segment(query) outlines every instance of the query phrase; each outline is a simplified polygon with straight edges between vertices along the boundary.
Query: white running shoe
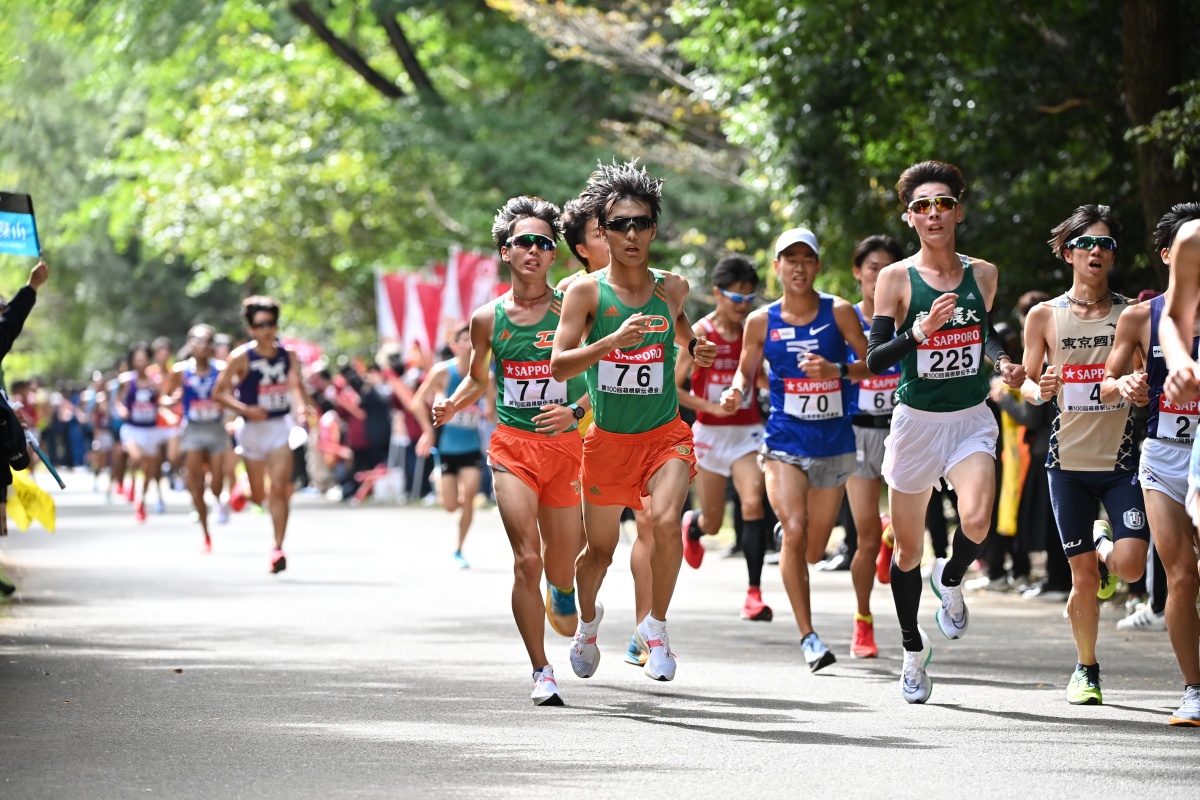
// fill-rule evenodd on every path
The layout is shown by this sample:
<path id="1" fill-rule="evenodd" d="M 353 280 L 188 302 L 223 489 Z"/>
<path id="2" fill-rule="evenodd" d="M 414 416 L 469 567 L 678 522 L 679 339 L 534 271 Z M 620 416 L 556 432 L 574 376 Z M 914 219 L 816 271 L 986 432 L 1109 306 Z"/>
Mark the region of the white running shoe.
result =
<path id="1" fill-rule="evenodd" d="M 563 706 L 563 701 L 555 680 L 552 665 L 546 665 L 541 669 L 533 674 L 534 684 L 531 699 L 534 705 L 543 706 Z"/>
<path id="2" fill-rule="evenodd" d="M 579 678 L 588 678 L 595 674 L 600 661 L 600 651 L 596 643 L 599 625 L 603 617 L 603 606 L 598 600 L 595 604 L 596 615 L 594 620 L 588 623 L 584 622 L 581 614 L 570 652 L 570 662 L 573 670 Z"/>
<path id="3" fill-rule="evenodd" d="M 1166 631 L 1165 614 L 1156 614 L 1150 605 L 1146 604 L 1135 612 L 1128 615 L 1116 623 L 1117 630 L 1133 630 L 1147 632 L 1159 632 Z"/>
<path id="4" fill-rule="evenodd" d="M 932 681 L 926 672 L 926 668 L 932 658 L 932 648 L 924 629 L 919 627 L 918 631 L 920 635 L 922 646 L 921 651 L 911 651 L 905 650 L 903 654 L 903 665 L 900 686 L 904 699 L 911 704 L 924 704 L 930 697 L 932 690 Z"/>
<path id="5" fill-rule="evenodd" d="M 1186 687 L 1182 702 L 1179 707 L 1170 718 L 1169 724 L 1175 726 L 1185 726 L 1200 727 L 1200 686 L 1191 685 Z"/>
<path id="6" fill-rule="evenodd" d="M 227 524 L 230 517 L 230 508 L 227 501 L 222 500 L 217 503 L 216 516 L 216 520 L 218 524 Z"/>
<path id="7" fill-rule="evenodd" d="M 639 645 L 649 653 L 643 669 L 646 675 L 655 681 L 672 681 L 676 671 L 676 657 L 670 649 L 665 623 L 652 622 L 648 615 L 636 628 L 635 636 Z"/>
<path id="8" fill-rule="evenodd" d="M 948 639 L 960 639 L 968 627 L 969 613 L 964 601 L 962 587 L 946 587 L 941 580 L 947 561 L 946 559 L 936 559 L 930 577 L 930 584 L 941 603 L 941 607 L 934 616 L 939 628 Z"/>

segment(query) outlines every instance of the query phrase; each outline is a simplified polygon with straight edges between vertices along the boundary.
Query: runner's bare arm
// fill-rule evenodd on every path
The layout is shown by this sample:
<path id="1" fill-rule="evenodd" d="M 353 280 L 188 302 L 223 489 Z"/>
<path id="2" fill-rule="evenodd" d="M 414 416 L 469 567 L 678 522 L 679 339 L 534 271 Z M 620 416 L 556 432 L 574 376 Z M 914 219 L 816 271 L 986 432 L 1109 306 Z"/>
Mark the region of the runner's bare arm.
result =
<path id="1" fill-rule="evenodd" d="M 493 304 L 487 304 L 474 312 L 470 321 L 470 334 L 472 349 L 468 373 L 459 384 L 452 396 L 434 403 L 432 409 L 433 426 L 441 426 L 454 417 L 458 409 L 477 402 L 488 388 L 491 359 L 491 345 L 494 328 L 495 312 Z"/>
<path id="2" fill-rule="evenodd" d="M 431 398 L 439 392 L 443 392 L 448 382 L 448 373 L 444 362 L 437 362 L 430 371 L 425 380 L 418 389 L 414 396 L 414 411 L 419 424 L 422 429 L 422 434 L 419 438 L 416 447 L 418 455 L 425 457 L 430 454 L 435 440 L 433 430 L 431 412 Z"/>
<path id="3" fill-rule="evenodd" d="M 1166 294 L 1166 309 L 1159 322 L 1159 340 L 1170 371 L 1164 388 L 1169 400 L 1178 403 L 1192 402 L 1200 393 L 1200 368 L 1191 356 L 1190 338 L 1186 338 L 1184 334 L 1194 331 L 1197 305 L 1200 300 L 1200 220 L 1193 220 L 1186 223 L 1179 229 L 1169 256 L 1170 277 Z"/>
<path id="4" fill-rule="evenodd" d="M 669 305 L 675 315 L 675 340 L 682 350 L 690 351 L 690 355 L 697 366 L 710 367 L 716 356 L 716 346 L 707 340 L 703 333 L 697 334 L 686 314 L 685 305 L 690 289 L 688 282 L 685 278 L 674 273 L 664 273 L 664 283 Z M 697 343 L 692 345 L 693 338 Z"/>
<path id="5" fill-rule="evenodd" d="M 160 404 L 164 406 L 173 406 L 181 401 L 182 393 L 182 374 L 185 368 L 185 362 L 180 362 L 173 365 L 166 379 L 164 390 L 160 398 Z"/>
<path id="6" fill-rule="evenodd" d="M 853 305 L 841 298 L 836 298 L 833 309 L 839 331 L 848 345 L 855 353 L 858 360 L 849 365 L 847 377 L 852 381 L 857 382 L 873 376 L 865 362 L 866 357 L 867 343 L 859 317 Z"/>
<path id="7" fill-rule="evenodd" d="M 289 352 L 290 368 L 288 375 L 289 388 L 292 393 L 295 409 L 302 415 L 304 423 L 315 422 L 319 415 L 316 410 L 316 403 L 309 394 L 302 378 L 302 369 L 297 355 L 293 352 Z"/>
<path id="8" fill-rule="evenodd" d="M 1047 401 L 1056 394 L 1062 382 L 1060 370 L 1052 366 L 1042 372 L 1048 349 L 1048 338 L 1053 334 L 1054 322 L 1053 313 L 1050 307 L 1044 304 L 1040 304 L 1031 309 L 1027 317 L 1024 333 L 1024 350 L 1023 365 L 1025 369 L 1026 378 L 1021 387 L 1022 396 L 1028 403 L 1039 404 Z"/>
<path id="9" fill-rule="evenodd" d="M 551 375 L 555 380 L 564 382 L 582 373 L 612 350 L 637 346 L 644 340 L 647 324 L 645 315 L 634 314 L 625 320 L 617 331 L 590 344 L 584 344 L 584 339 L 589 332 L 597 311 L 599 288 L 595 280 L 581 280 L 573 283 L 566 292 L 551 355 Z"/>
<path id="10" fill-rule="evenodd" d="M 728 413 L 733 413 L 740 407 L 747 392 L 754 391 L 754 381 L 763 359 L 763 352 L 767 327 L 767 309 L 763 308 L 750 314 L 745 325 L 742 348 L 737 371 L 733 377 L 732 384 L 722 395 L 721 403 Z"/>
<path id="11" fill-rule="evenodd" d="M 1144 303 L 1127 308 L 1118 318 L 1114 344 L 1105 365 L 1105 375 L 1100 388 L 1100 399 L 1106 405 L 1115 406 L 1123 400 L 1142 406 L 1148 404 L 1148 385 L 1146 373 L 1142 371 L 1135 372 L 1135 357 L 1140 350 L 1144 350 L 1148 332 L 1150 316 L 1148 303 Z"/>
<path id="12" fill-rule="evenodd" d="M 247 346 L 243 345 L 236 349 L 232 354 L 226 366 L 219 375 L 213 393 L 214 399 L 221 405 L 248 419 L 252 413 L 251 409 L 235 397 L 234 388 L 244 377 L 248 368 Z"/>
<path id="13" fill-rule="evenodd" d="M 695 411 L 724 416 L 729 414 L 720 403 L 715 403 L 694 394 L 689 390 L 685 390 L 684 385 L 690 377 L 696 362 L 688 352 L 687 347 L 682 347 L 677 357 L 675 371 L 675 378 L 680 406 Z M 703 328 L 698 322 L 691 327 L 692 335 L 698 339 L 704 332 Z"/>

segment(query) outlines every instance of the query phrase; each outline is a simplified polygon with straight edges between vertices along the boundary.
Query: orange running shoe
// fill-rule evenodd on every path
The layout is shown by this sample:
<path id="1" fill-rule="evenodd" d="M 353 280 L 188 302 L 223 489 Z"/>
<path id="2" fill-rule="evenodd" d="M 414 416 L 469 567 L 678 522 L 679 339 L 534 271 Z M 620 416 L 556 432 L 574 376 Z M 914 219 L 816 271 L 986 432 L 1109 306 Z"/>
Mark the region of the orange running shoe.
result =
<path id="1" fill-rule="evenodd" d="M 874 640 L 873 625 L 873 617 L 864 618 L 856 612 L 854 620 L 851 648 L 851 655 L 856 658 L 874 658 L 878 656 L 878 649 Z"/>

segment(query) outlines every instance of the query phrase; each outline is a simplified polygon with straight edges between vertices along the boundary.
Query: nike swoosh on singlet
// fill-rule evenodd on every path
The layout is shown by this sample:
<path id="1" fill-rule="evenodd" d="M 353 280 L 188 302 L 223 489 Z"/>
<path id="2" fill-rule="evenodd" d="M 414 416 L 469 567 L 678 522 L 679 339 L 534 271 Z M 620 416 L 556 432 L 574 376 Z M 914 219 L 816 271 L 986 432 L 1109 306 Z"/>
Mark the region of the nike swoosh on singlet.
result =
<path id="1" fill-rule="evenodd" d="M 814 328 L 810 326 L 810 335 L 814 336 L 818 334 L 822 331 L 830 326 L 830 322 L 818 328 Z"/>

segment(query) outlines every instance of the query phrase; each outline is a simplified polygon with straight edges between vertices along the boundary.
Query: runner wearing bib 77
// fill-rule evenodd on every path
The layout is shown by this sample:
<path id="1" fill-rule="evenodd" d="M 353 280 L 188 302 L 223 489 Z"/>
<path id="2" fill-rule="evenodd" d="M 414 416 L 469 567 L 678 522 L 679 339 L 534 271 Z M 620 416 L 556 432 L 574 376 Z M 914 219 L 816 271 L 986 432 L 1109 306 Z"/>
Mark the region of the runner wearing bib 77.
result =
<path id="1" fill-rule="evenodd" d="M 951 558 L 936 560 L 930 582 L 941 603 L 935 617 L 945 637 L 961 638 L 969 621 L 960 583 L 967 569 L 979 555 L 990 527 L 995 491 L 995 455 L 998 426 L 985 404 L 989 388 L 989 359 L 1010 387 L 1020 387 L 1025 371 L 1002 351 L 998 338 L 990 335 L 989 317 L 997 286 L 996 266 L 955 252 L 955 230 L 963 215 L 961 198 L 967 188 L 959 168 L 937 160 L 910 165 L 900 176 L 896 192 L 907 207 L 907 222 L 918 234 L 921 249 L 912 257 L 884 268 L 878 278 L 867 360 L 871 371 L 878 375 L 899 362 L 901 378 L 881 472 L 889 485 L 889 503 L 895 548 L 889 574 L 904 650 L 900 687 L 906 703 L 926 703 L 933 687 L 926 670 L 933 651 L 918 621 L 926 512 L 933 485 L 946 477 L 957 491 L 960 526 L 955 536 Z"/>
<path id="2" fill-rule="evenodd" d="M 1118 399 L 1149 406 L 1147 435 L 1142 451 L 1139 473 L 1150 531 L 1167 576 L 1166 625 L 1185 684 L 1182 703 L 1169 719 L 1169 725 L 1200 727 L 1200 619 L 1195 608 L 1200 589 L 1195 553 L 1196 529 L 1188 513 L 1189 470 L 1196 438 L 1196 420 L 1200 397 L 1167 399 L 1165 388 L 1169 372 L 1160 333 L 1167 322 L 1167 297 L 1161 296 L 1131 307 L 1118 318 L 1115 343 L 1107 362 L 1102 397 L 1110 403 Z M 1186 224 L 1200 222 L 1200 202 L 1174 205 L 1155 227 L 1154 237 L 1159 256 L 1176 272 L 1171 250 L 1177 234 Z M 1194 324 L 1188 356 L 1195 362 L 1200 344 Z M 1131 372 L 1139 355 L 1147 362 L 1145 373 Z M 1189 268 L 1200 269 L 1200 259 Z M 1200 303 L 1199 295 L 1191 302 Z"/>
<path id="3" fill-rule="evenodd" d="M 1145 568 L 1149 538 L 1144 497 L 1136 481 L 1137 458 L 1128 403 L 1109 393 L 1116 406 L 1104 405 L 1099 391 L 1121 314 L 1132 305 L 1128 299 L 1110 291 L 1108 282 L 1121 232 L 1115 212 L 1108 206 L 1084 205 L 1052 230 L 1049 243 L 1053 252 L 1070 266 L 1073 278 L 1071 290 L 1030 310 L 1025 329 L 1025 365 L 1029 375 L 1022 392 L 1028 403 L 1055 402 L 1056 410 L 1047 462 L 1050 495 L 1057 526 L 1072 571 L 1073 587 L 1066 605 L 1079 658 L 1065 691 L 1071 704 L 1102 704 L 1096 647 L 1099 616 L 1098 596 L 1111 597 L 1117 575 L 1129 582 L 1140 578 Z M 1097 519 L 1102 501 L 1110 522 Z"/>
<path id="4" fill-rule="evenodd" d="M 863 361 L 867 342 L 855 310 L 846 300 L 816 291 L 814 281 L 821 268 L 817 237 L 808 229 L 796 228 L 783 232 L 776 242 L 774 266 L 784 292 L 782 299 L 749 315 L 737 372 L 721 403 L 732 413 L 754 389 L 755 373 L 765 357 L 770 391 L 770 412 L 760 450 L 768 497 L 782 527 L 783 543 L 779 567 L 801 636 L 801 649 L 805 662 L 813 673 L 837 661 L 813 629 L 808 567 L 821 559 L 840 508 L 845 484 L 855 467 L 855 440 L 849 417 L 851 379 L 860 380 L 870 375 Z M 861 360 L 852 367 L 846 363 L 852 350 Z"/>
<path id="5" fill-rule="evenodd" d="M 553 378 L 563 381 L 584 373 L 595 419 L 585 439 L 582 469 L 586 546 L 576 565 L 579 596 L 579 623 L 569 658 L 578 677 L 591 677 L 599 665 L 597 638 L 604 607 L 596 599 L 617 543 L 622 509 L 642 507 L 642 496 L 650 496 L 654 532 L 650 557 L 652 598 L 650 612 L 638 625 L 635 634 L 638 644 L 649 653 L 643 670 L 650 679 L 673 680 L 677 664 L 666 631 L 666 617 L 683 556 L 678 525 L 695 465 L 691 429 L 679 419 L 674 369 L 676 344 L 689 349 L 699 366 L 711 366 L 717 349 L 702 337 L 693 337 L 684 308 L 689 283 L 681 276 L 649 269 L 649 246 L 656 233 L 663 184 L 632 163 L 598 166 L 584 191 L 599 200 L 598 221 L 610 253 L 607 268 L 576 280 L 567 291 L 550 361 Z"/>
<path id="6" fill-rule="evenodd" d="M 513 614 L 534 670 L 532 701 L 535 705 L 556 706 L 564 702 L 545 652 L 544 637 L 546 619 L 559 635 L 572 636 L 577 624 L 573 568 L 581 546 L 580 483 L 581 441 L 575 430 L 583 410 L 576 404 L 586 392 L 581 377 L 561 383 L 550 374 L 550 354 L 561 312 L 562 294 L 549 287 L 545 275 L 556 258 L 560 209 L 541 198 L 523 196 L 510 199 L 498 212 L 491 231 L 500 256 L 511 268 L 512 291 L 474 311 L 470 325 L 470 364 L 467 374 L 449 398 L 433 404 L 432 419 L 439 427 L 452 423 L 460 409 L 473 409 L 488 387 L 493 353 L 499 393 L 496 404 L 499 424 L 490 441 L 489 460 L 494 472 L 497 506 L 514 554 Z M 543 570 L 548 581 L 544 604 L 540 590 Z"/>

